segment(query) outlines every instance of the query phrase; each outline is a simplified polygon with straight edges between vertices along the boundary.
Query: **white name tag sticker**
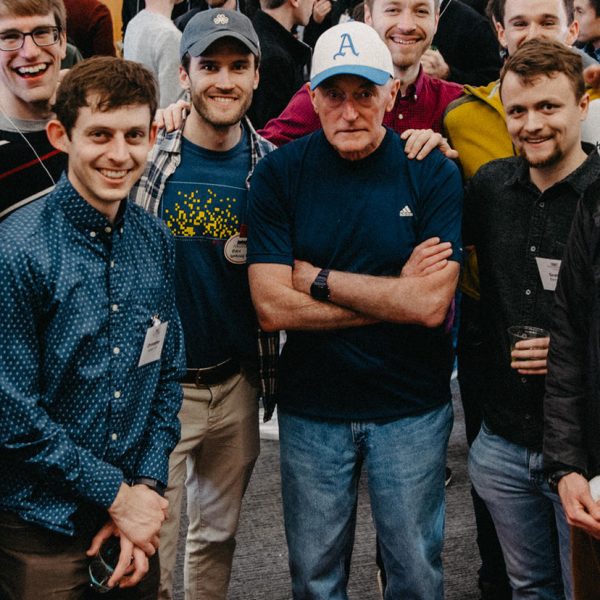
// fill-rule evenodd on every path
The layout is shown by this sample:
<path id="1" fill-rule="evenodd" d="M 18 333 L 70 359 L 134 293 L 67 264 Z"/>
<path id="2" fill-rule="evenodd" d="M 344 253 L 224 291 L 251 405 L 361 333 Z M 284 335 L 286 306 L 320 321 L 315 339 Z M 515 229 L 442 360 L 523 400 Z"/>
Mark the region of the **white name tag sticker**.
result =
<path id="1" fill-rule="evenodd" d="M 536 260 L 539 272 L 542 282 L 544 290 L 549 291 L 555 291 L 561 262 L 561 260 L 536 257 Z"/>
<path id="2" fill-rule="evenodd" d="M 142 352 L 139 360 L 138 367 L 154 362 L 160 359 L 167 331 L 168 322 L 157 322 L 150 326 L 147 331 L 144 341 Z"/>

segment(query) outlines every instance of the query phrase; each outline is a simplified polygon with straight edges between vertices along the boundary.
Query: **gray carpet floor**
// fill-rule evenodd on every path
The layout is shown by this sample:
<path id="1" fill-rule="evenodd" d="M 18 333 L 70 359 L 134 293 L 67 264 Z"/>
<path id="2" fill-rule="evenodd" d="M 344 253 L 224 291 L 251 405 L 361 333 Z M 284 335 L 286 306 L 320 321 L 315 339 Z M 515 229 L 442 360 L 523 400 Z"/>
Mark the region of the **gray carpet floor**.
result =
<path id="1" fill-rule="evenodd" d="M 279 445 L 277 441 L 261 440 L 261 453 L 244 500 L 229 596 L 230 600 L 290 600 L 291 594 L 281 507 L 279 468 Z M 479 597 L 477 587 L 477 570 L 479 562 L 475 538 L 475 529 L 466 464 L 467 450 L 465 439 L 463 417 L 456 382 L 453 382 L 455 421 L 448 452 L 448 464 L 453 470 L 453 480 L 447 488 L 447 504 L 444 559 L 445 589 L 446 600 L 475 600 Z M 376 580 L 374 529 L 371 516 L 364 475 L 360 485 L 356 536 L 349 587 L 349 597 L 353 600 L 380 600 Z M 182 581 L 182 550 L 185 541 L 182 535 L 176 574 L 175 599 L 184 600 Z"/>

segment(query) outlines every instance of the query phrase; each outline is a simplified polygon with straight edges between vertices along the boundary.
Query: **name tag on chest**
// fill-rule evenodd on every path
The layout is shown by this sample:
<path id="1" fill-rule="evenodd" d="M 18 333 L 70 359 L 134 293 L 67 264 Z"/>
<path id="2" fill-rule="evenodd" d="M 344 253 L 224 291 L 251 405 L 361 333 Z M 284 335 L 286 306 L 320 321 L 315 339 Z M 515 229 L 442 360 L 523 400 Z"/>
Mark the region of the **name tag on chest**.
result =
<path id="1" fill-rule="evenodd" d="M 147 331 L 144 341 L 141 355 L 139 360 L 138 367 L 154 362 L 160 359 L 167 331 L 168 322 L 158 322 L 150 326 Z"/>
<path id="2" fill-rule="evenodd" d="M 536 260 L 539 272 L 542 282 L 544 290 L 549 291 L 555 291 L 557 283 L 558 275 L 561 263 L 561 260 L 542 258 L 536 257 Z"/>

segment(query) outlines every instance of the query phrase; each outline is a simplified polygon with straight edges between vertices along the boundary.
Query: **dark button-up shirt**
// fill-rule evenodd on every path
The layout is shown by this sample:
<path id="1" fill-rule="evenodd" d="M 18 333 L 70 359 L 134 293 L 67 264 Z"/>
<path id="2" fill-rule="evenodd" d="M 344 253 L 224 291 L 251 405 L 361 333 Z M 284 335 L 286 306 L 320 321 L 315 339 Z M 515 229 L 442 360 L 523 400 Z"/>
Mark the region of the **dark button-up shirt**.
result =
<path id="1" fill-rule="evenodd" d="M 506 328 L 513 325 L 529 325 L 549 329 L 554 292 L 543 287 L 536 257 L 561 260 L 577 204 L 587 188 L 600 185 L 600 158 L 594 150 L 582 165 L 563 180 L 541 193 L 530 180 L 528 166 L 520 156 L 493 161 L 480 169 L 470 183 L 465 202 L 465 244 L 475 243 L 480 272 L 483 343 L 482 353 L 486 363 L 487 392 L 482 401 L 485 422 L 492 431 L 515 443 L 539 451 L 542 445 L 542 409 L 545 378 L 541 376 L 523 376 L 510 367 L 510 344 Z"/>
<path id="2" fill-rule="evenodd" d="M 0 315 L 0 509 L 53 530 L 72 535 L 98 526 L 115 497 L 122 482 L 145 476 L 167 484 L 169 455 L 179 438 L 180 379 L 184 356 L 181 330 L 174 302 L 174 251 L 171 237 L 161 224 L 139 207 L 124 202 L 114 225 L 80 197 L 64 176 L 50 195 L 19 210 L 0 225 Z M 138 367 L 148 327 L 159 322 L 169 322 L 161 359 Z"/>

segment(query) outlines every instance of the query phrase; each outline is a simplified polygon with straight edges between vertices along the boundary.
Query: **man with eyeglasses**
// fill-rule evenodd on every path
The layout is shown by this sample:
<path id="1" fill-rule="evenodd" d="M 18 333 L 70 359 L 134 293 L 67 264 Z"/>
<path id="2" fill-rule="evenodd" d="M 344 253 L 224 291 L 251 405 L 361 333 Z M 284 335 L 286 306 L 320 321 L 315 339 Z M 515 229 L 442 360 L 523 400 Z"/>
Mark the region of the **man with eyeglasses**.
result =
<path id="1" fill-rule="evenodd" d="M 331 28 L 318 39 L 313 57 L 310 96 L 322 128 L 267 155 L 257 166 L 251 182 L 248 257 L 251 292 L 261 327 L 268 331 L 287 330 L 288 338 L 280 359 L 278 399 L 283 505 L 294 599 L 344 599 L 354 532 L 358 480 L 363 463 L 368 471 L 372 511 L 387 579 L 385 598 L 443 599 L 441 554 L 444 516 L 444 480 L 446 449 L 452 423 L 449 382 L 452 366 L 451 336 L 443 325 L 457 282 L 462 251 L 460 241 L 462 186 L 458 169 L 436 149 L 421 161 L 408 159 L 400 136 L 382 125 L 384 114 L 392 109 L 401 83 L 394 79 L 394 67 L 388 47 L 372 26 L 352 21 Z"/>
<path id="2" fill-rule="evenodd" d="M 66 166 L 66 157 L 49 143 L 44 129 L 51 114 L 51 100 L 58 84 L 61 60 L 65 56 L 66 42 L 66 11 L 62 0 L 4 0 L 0 5 L 0 221 L 16 209 L 42 196 L 52 190 Z"/>

